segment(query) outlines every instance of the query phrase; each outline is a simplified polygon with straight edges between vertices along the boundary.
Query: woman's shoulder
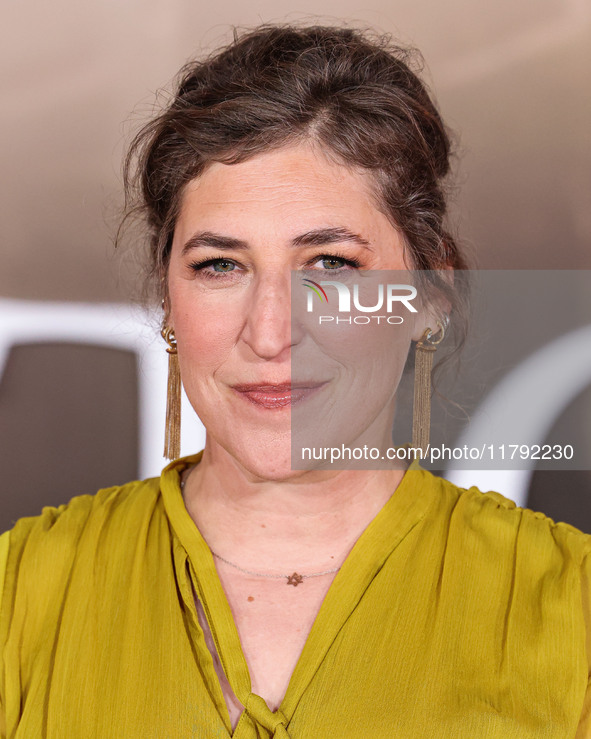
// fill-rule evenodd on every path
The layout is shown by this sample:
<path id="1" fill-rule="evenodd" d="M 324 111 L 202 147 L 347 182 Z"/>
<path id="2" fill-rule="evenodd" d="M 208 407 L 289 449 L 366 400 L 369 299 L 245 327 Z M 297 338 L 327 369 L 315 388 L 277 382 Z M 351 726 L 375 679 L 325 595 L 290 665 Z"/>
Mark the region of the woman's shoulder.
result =
<path id="1" fill-rule="evenodd" d="M 563 556 L 580 564 L 591 551 L 591 536 L 568 523 L 554 520 L 542 512 L 519 506 L 512 500 L 499 492 L 491 491 L 481 491 L 478 487 L 461 488 L 449 481 L 422 470 L 424 481 L 435 489 L 432 515 L 446 520 L 454 533 L 468 541 L 478 539 L 490 550 L 513 549 L 518 545 L 530 551 L 532 556 Z"/>
<path id="2" fill-rule="evenodd" d="M 0 585 L 6 582 L 7 569 L 34 572 L 38 582 L 45 568 L 54 571 L 67 566 L 74 558 L 82 540 L 93 539 L 95 543 L 108 541 L 111 546 L 126 539 L 125 533 L 149 517 L 158 502 L 160 489 L 158 477 L 102 489 L 95 493 L 76 496 L 66 503 L 56 506 L 44 506 L 39 515 L 23 517 L 17 520 L 12 528 L 0 535 Z M 20 565 L 26 560 L 31 566 L 24 568 Z"/>
<path id="3" fill-rule="evenodd" d="M 93 494 L 84 494 L 73 497 L 66 503 L 56 506 L 44 506 L 39 514 L 18 519 L 9 533 L 11 542 L 24 537 L 38 536 L 44 538 L 65 538 L 77 534 L 96 519 L 103 521 L 129 517 L 141 512 L 150 501 L 156 499 L 159 493 L 159 482 L 158 477 L 141 481 L 132 481 L 122 485 L 104 488 Z"/>

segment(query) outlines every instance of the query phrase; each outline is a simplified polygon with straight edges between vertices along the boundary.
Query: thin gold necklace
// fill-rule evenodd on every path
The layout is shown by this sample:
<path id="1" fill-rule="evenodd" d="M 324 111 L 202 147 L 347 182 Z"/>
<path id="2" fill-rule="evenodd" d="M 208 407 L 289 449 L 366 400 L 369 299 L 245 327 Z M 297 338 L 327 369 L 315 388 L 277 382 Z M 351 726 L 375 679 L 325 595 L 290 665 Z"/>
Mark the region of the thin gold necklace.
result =
<path id="1" fill-rule="evenodd" d="M 253 571 L 243 568 L 236 564 L 220 556 L 212 550 L 211 551 L 213 556 L 230 566 L 246 574 L 258 577 L 265 577 L 275 579 L 286 579 L 286 584 L 295 586 L 296 587 L 306 579 L 335 573 L 339 571 L 340 567 L 335 568 L 319 572 L 307 574 L 300 574 L 294 571 L 291 575 L 263 573 Z"/>
<path id="2" fill-rule="evenodd" d="M 245 574 L 257 577 L 264 577 L 274 579 L 285 579 L 287 585 L 292 585 L 296 587 L 306 579 L 335 573 L 340 570 L 340 566 L 332 569 L 308 574 L 301 574 L 295 571 L 291 574 L 281 574 L 261 573 L 244 568 L 226 559 L 215 552 L 210 547 L 210 550 L 213 556 L 226 564 Z M 185 483 L 185 479 L 181 479 L 180 486 L 182 492 L 184 492 Z"/>

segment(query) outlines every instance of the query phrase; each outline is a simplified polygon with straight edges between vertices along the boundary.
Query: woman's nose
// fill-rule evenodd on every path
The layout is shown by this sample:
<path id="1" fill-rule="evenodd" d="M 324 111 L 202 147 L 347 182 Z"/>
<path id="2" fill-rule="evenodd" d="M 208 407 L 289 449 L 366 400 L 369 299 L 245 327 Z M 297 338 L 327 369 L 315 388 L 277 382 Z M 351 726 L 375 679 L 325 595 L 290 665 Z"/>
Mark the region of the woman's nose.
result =
<path id="1" fill-rule="evenodd" d="M 268 360 L 278 358 L 284 353 L 288 352 L 292 345 L 291 294 L 290 276 L 289 272 L 285 277 L 275 277 L 271 279 L 259 279 L 253 284 L 251 297 L 245 306 L 246 313 L 243 330 L 242 338 L 257 356 Z"/>

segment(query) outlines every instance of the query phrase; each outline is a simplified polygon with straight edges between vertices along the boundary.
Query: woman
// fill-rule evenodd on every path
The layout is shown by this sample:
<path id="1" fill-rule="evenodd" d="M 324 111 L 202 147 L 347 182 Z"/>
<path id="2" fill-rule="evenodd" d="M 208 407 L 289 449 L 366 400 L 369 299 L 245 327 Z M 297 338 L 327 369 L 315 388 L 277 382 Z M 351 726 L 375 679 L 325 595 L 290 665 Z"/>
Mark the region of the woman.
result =
<path id="1" fill-rule="evenodd" d="M 130 173 L 134 162 L 151 237 L 153 270 L 162 290 L 164 335 L 171 350 L 168 447 L 174 453 L 177 373 L 208 432 L 205 450 L 194 456 L 175 460 L 155 479 L 104 490 L 20 521 L 2 540 L 5 564 L 0 630 L 3 665 L 0 681 L 2 735 L 10 737 L 516 737 L 589 736 L 587 633 L 590 538 L 573 528 L 516 506 L 498 494 L 459 489 L 421 469 L 291 469 L 292 416 L 316 403 L 352 441 L 387 444 L 395 391 L 412 341 L 418 346 L 419 366 L 450 324 L 461 324 L 461 305 L 450 289 L 452 271 L 465 265 L 446 227 L 442 182 L 448 170 L 449 143 L 440 116 L 402 52 L 345 29 L 265 27 L 243 36 L 210 60 L 187 66 L 173 102 L 135 141 L 127 166 Z M 344 333 L 343 343 L 313 324 L 306 309 L 294 322 L 290 302 L 292 272 L 319 287 L 326 280 L 351 286 L 371 270 L 402 271 L 424 298 L 399 326 L 386 377 L 347 358 L 359 334 Z M 366 394 L 376 383 L 382 389 L 352 413 L 340 415 L 338 399 Z M 424 284 L 412 277 L 412 270 L 428 270 Z"/>

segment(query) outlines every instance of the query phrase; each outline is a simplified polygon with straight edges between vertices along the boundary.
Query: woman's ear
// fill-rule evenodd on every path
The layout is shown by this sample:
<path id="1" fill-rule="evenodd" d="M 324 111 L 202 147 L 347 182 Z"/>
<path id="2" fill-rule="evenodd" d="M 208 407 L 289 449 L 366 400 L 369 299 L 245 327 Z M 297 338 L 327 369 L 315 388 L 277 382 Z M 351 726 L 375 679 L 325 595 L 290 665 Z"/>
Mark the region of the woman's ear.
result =
<path id="1" fill-rule="evenodd" d="M 419 341 L 428 329 L 432 336 L 434 336 L 442 331 L 442 325 L 444 333 L 449 324 L 450 316 L 452 309 L 452 302 L 444 293 L 441 289 L 433 288 L 434 295 L 422 304 L 421 312 L 417 315 L 413 332 L 411 337 L 413 341 Z M 450 267 L 441 270 L 437 270 L 439 278 L 445 285 L 446 289 L 453 290 L 454 282 L 454 269 Z"/>
<path id="2" fill-rule="evenodd" d="M 169 320 L 170 314 L 170 303 L 168 291 L 168 285 L 166 275 L 163 275 L 160 280 L 160 284 L 161 306 L 163 313 L 163 324 L 167 325 Z"/>

